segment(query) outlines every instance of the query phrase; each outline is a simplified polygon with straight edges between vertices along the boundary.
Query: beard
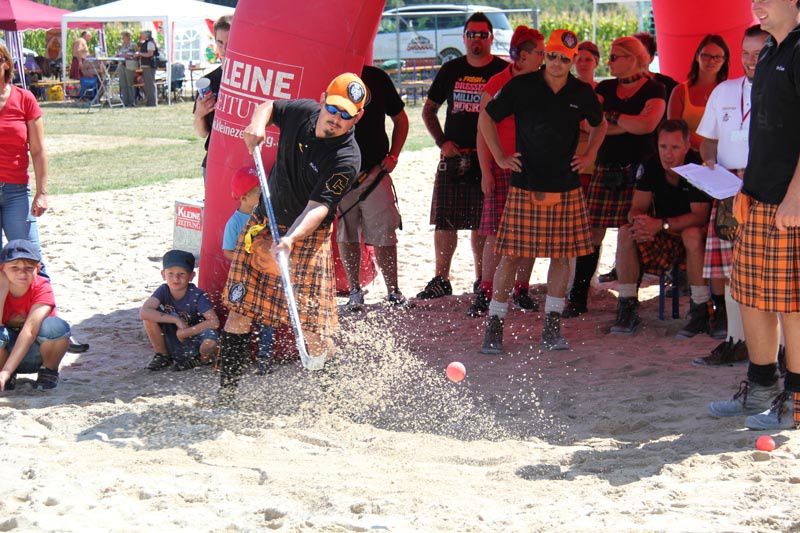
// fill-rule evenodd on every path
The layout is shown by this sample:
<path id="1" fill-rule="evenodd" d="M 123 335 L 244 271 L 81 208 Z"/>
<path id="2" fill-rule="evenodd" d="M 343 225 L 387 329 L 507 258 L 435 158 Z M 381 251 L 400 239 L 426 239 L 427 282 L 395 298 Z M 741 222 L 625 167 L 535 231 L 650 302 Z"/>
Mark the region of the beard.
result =
<path id="1" fill-rule="evenodd" d="M 483 44 L 476 43 L 472 45 L 470 49 L 470 53 L 475 56 L 480 56 L 484 54 L 485 49 Z"/>

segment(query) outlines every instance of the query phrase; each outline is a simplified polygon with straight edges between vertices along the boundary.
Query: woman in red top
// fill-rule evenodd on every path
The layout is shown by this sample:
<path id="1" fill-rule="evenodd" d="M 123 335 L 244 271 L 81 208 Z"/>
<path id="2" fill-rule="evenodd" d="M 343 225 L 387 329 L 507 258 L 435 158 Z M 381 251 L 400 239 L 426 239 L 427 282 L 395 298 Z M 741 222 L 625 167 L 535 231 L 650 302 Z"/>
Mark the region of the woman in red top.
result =
<path id="1" fill-rule="evenodd" d="M 38 230 L 35 217 L 41 216 L 47 209 L 47 185 L 48 163 L 44 143 L 44 125 L 41 111 L 32 93 L 12 85 L 13 60 L 5 45 L 0 45 L 0 226 L 7 240 L 24 239 L 33 242 L 37 251 L 41 254 Z M 36 185 L 36 191 L 31 203 L 28 171 L 29 155 L 33 163 Z"/>

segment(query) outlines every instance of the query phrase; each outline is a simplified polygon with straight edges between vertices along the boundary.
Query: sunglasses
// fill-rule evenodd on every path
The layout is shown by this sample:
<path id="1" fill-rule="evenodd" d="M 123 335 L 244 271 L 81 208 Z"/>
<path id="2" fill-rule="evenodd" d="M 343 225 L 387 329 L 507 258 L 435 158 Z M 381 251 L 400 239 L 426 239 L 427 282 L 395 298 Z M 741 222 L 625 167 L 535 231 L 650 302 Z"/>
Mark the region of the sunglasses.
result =
<path id="1" fill-rule="evenodd" d="M 478 39 L 483 40 L 487 39 L 491 36 L 491 32 L 481 31 L 482 32 L 474 31 L 465 31 L 464 35 L 468 39 Z"/>
<path id="2" fill-rule="evenodd" d="M 718 62 L 726 60 L 724 55 L 716 55 L 705 53 L 701 53 L 699 54 L 702 59 L 706 61 L 713 61 Z"/>
<path id="3" fill-rule="evenodd" d="M 341 114 L 342 119 L 347 120 L 351 120 L 356 117 L 346 111 L 342 110 L 335 106 L 330 104 L 325 104 L 325 108 L 327 112 L 333 115 Z"/>
<path id="4" fill-rule="evenodd" d="M 546 54 L 546 58 L 550 61 L 554 61 L 559 60 L 564 64 L 569 64 L 571 61 L 571 59 L 563 55 L 557 53 L 551 52 Z"/>
<path id="5" fill-rule="evenodd" d="M 630 55 L 625 55 L 611 54 L 607 57 L 609 62 L 614 62 L 618 60 L 618 59 L 632 57 L 634 56 Z"/>

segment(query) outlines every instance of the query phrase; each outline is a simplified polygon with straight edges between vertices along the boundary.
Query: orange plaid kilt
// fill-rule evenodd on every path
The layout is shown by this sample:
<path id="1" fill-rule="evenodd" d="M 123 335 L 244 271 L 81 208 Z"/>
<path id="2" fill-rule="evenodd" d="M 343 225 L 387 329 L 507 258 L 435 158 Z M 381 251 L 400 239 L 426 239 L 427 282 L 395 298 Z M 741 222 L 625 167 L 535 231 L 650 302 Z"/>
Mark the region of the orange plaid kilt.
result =
<path id="1" fill-rule="evenodd" d="M 559 197 L 558 203 L 548 206 L 535 202 L 536 196 L 543 194 L 511 186 L 498 232 L 495 248 L 495 253 L 505 256 L 522 257 L 570 258 L 588 254 L 593 251 L 588 217 L 583 194 L 580 187 L 566 192 L 556 193 Z"/>
<path id="2" fill-rule="evenodd" d="M 731 292 L 734 299 L 741 304 L 761 311 L 783 313 L 800 313 L 800 228 L 790 228 L 782 232 L 777 230 L 773 222 L 778 206 L 753 200 L 745 223 L 739 226 L 738 238 L 734 243 L 731 282 Z"/>
<path id="3" fill-rule="evenodd" d="M 614 191 L 603 186 L 603 175 L 608 169 L 601 165 L 597 165 L 589 183 L 586 194 L 588 210 L 592 228 L 618 228 L 627 224 L 627 217 L 631 207 L 634 190 L 633 179 L 629 179 L 629 185 Z M 633 168 L 628 172 L 634 172 Z"/>
<path id="4" fill-rule="evenodd" d="M 681 264 L 685 263 L 686 251 L 680 236 L 664 232 L 660 232 L 655 235 L 653 240 L 636 244 L 639 252 L 640 263 L 645 272 L 653 274 L 658 274 L 663 271 L 668 271 L 675 262 Z"/>
<path id="5" fill-rule="evenodd" d="M 339 326 L 335 302 L 335 284 L 331 248 L 331 227 L 320 227 L 302 241 L 296 242 L 290 256 L 290 272 L 301 323 L 304 330 L 327 336 L 334 334 Z M 280 275 L 258 271 L 251 265 L 252 255 L 245 251 L 244 238 L 255 221 L 252 217 L 239 237 L 223 294 L 223 304 L 231 311 L 246 316 L 259 323 L 276 327 L 282 324 L 291 324 Z M 268 244 L 273 242 L 268 225 L 254 239 L 266 239 Z M 284 234 L 288 228 L 279 226 L 279 233 Z"/>

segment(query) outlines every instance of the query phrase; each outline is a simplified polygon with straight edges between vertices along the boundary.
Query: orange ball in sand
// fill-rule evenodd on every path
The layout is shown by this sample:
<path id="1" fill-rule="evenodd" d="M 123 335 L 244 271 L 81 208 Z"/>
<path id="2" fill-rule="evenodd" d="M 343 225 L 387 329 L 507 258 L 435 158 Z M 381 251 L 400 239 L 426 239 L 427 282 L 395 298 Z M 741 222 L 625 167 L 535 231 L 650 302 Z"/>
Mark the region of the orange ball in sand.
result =
<path id="1" fill-rule="evenodd" d="M 446 369 L 446 374 L 449 379 L 454 382 L 460 382 L 465 378 L 466 372 L 465 366 L 459 362 L 451 362 Z"/>
<path id="2" fill-rule="evenodd" d="M 768 435 L 763 435 L 758 437 L 756 441 L 756 448 L 757 450 L 769 452 L 774 450 L 776 446 L 774 439 Z"/>

